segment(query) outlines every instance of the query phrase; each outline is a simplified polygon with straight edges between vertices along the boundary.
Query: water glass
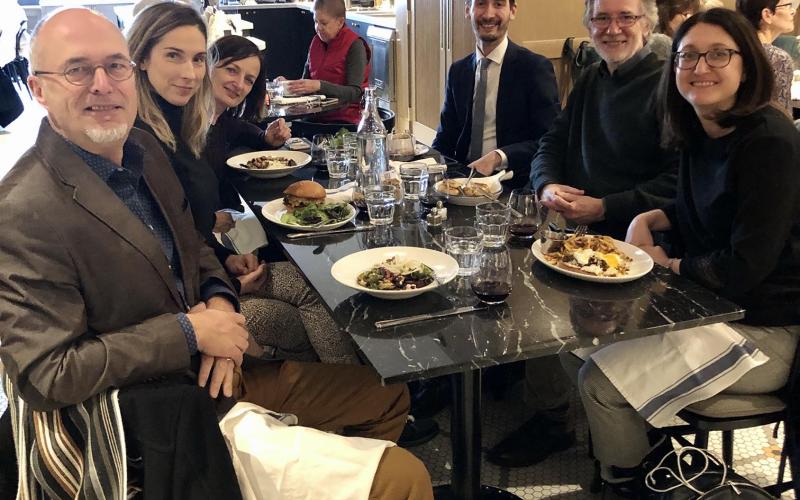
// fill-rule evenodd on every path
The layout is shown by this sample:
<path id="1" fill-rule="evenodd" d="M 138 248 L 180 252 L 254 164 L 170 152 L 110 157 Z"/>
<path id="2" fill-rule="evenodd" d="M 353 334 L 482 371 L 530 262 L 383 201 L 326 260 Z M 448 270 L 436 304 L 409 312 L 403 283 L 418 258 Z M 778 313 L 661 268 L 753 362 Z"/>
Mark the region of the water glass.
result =
<path id="1" fill-rule="evenodd" d="M 520 239 L 532 239 L 538 230 L 541 223 L 541 214 L 538 197 L 532 189 L 526 188 L 521 189 L 514 189 L 511 194 L 507 205 L 513 210 L 511 213 L 510 232 L 513 237 Z"/>
<path id="2" fill-rule="evenodd" d="M 274 81 L 266 81 L 266 90 L 270 106 L 271 106 L 276 104 L 272 101 L 277 98 L 282 98 L 284 93 L 283 88 L 282 82 L 272 80 Z"/>
<path id="3" fill-rule="evenodd" d="M 482 231 L 484 236 L 483 243 L 484 247 L 499 247 L 504 246 L 508 238 L 508 234 L 510 218 L 510 210 L 509 206 L 498 202 L 490 202 L 476 206 L 476 227 Z"/>
<path id="4" fill-rule="evenodd" d="M 459 266 L 458 276 L 468 276 L 476 272 L 479 266 L 480 254 L 483 248 L 483 240 L 484 236 L 481 230 L 477 228 L 469 226 L 455 226 L 445 230 L 445 248 L 448 254 L 452 256 L 457 262 Z"/>
<path id="5" fill-rule="evenodd" d="M 392 133 L 387 136 L 387 145 L 390 159 L 397 161 L 410 161 L 414 159 L 415 153 L 415 139 L 410 133 L 404 132 L 399 133 Z"/>
<path id="6" fill-rule="evenodd" d="M 311 151 L 312 163 L 318 167 L 318 168 L 327 166 L 327 162 L 326 151 L 333 135 L 325 134 L 315 134 L 312 139 Z"/>
<path id="7" fill-rule="evenodd" d="M 350 159 L 347 151 L 343 148 L 335 148 L 329 147 L 326 152 L 326 155 L 328 174 L 330 178 L 343 178 L 347 176 L 350 166 Z"/>
<path id="8" fill-rule="evenodd" d="M 395 194 L 393 186 L 383 185 L 377 186 L 369 186 L 364 189 L 364 195 L 368 214 L 370 221 L 373 225 L 388 225 L 392 223 L 394 218 L 395 204 Z"/>
<path id="9" fill-rule="evenodd" d="M 404 199 L 416 201 L 427 192 L 428 180 L 428 170 L 426 165 L 422 163 L 405 163 L 400 165 L 400 178 L 402 182 L 404 193 Z"/>
<path id="10" fill-rule="evenodd" d="M 480 256 L 480 261 L 478 269 L 470 278 L 470 284 L 473 291 L 482 302 L 493 305 L 503 303 L 511 292 L 512 286 L 512 264 L 510 254 L 506 247 L 499 248 L 485 248 Z"/>
<path id="11" fill-rule="evenodd" d="M 430 207 L 436 206 L 437 201 L 447 202 L 448 198 L 447 192 L 439 191 L 436 188 L 436 183 L 447 181 L 447 169 L 446 165 L 440 165 L 427 165 L 428 179 L 427 188 L 424 194 L 421 198 L 423 205 Z"/>

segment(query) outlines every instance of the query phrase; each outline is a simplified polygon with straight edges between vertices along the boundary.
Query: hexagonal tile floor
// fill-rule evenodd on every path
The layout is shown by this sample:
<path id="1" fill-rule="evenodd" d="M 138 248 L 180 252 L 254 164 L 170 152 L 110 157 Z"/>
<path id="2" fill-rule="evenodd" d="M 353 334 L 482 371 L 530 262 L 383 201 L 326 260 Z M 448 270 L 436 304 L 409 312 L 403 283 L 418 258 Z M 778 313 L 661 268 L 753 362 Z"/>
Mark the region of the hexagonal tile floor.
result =
<path id="1" fill-rule="evenodd" d="M 588 426 L 577 395 L 573 392 L 572 407 L 576 423 L 576 433 L 577 445 L 571 449 L 554 455 L 543 462 L 530 467 L 520 468 L 499 467 L 483 460 L 482 483 L 505 489 L 526 500 L 541 499 L 581 499 L 602 498 L 589 492 L 589 486 L 593 477 L 593 464 L 587 453 Z M 782 427 L 776 439 L 772 437 L 773 430 L 772 425 L 735 432 L 734 469 L 759 485 L 769 485 L 776 481 L 783 435 Z M 483 450 L 488 449 L 523 421 L 525 411 L 519 389 L 515 387 L 505 399 L 497 402 L 489 395 L 484 396 L 482 425 L 483 429 Z M 435 417 L 442 431 L 438 436 L 428 443 L 410 449 L 428 466 L 434 485 L 449 483 L 451 463 L 449 410 L 444 410 Z M 721 437 L 719 433 L 711 433 L 709 447 L 716 455 L 721 456 Z M 793 493 L 785 493 L 782 499 L 794 499 Z"/>

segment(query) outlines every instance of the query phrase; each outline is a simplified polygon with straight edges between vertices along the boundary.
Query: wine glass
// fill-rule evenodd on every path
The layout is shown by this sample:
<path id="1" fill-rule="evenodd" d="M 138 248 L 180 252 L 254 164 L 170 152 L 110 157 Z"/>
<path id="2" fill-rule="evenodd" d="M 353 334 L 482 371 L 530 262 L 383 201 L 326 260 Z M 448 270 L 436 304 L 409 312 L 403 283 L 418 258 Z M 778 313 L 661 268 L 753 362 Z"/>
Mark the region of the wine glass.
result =
<path id="1" fill-rule="evenodd" d="M 510 225 L 509 229 L 513 237 L 525 240 L 532 239 L 538 230 L 541 223 L 541 214 L 538 197 L 534 191 L 528 188 L 522 189 L 514 189 L 509 197 L 508 206 L 512 209 Z"/>
<path id="2" fill-rule="evenodd" d="M 492 248 L 486 246 L 481 254 L 478 269 L 470 278 L 470 284 L 473 291 L 481 302 L 492 305 L 500 304 L 504 302 L 512 290 L 512 264 L 509 250 L 505 247 Z"/>

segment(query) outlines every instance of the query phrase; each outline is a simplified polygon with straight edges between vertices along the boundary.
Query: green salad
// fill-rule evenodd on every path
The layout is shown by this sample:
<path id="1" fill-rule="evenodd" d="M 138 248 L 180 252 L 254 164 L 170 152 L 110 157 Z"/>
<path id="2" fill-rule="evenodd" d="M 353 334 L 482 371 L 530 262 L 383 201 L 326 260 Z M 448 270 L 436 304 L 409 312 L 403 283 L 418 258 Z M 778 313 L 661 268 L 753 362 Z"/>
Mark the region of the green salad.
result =
<path id="1" fill-rule="evenodd" d="M 435 273 L 430 267 L 418 261 L 408 260 L 403 261 L 394 256 L 380 263 L 363 272 L 357 278 L 357 283 L 361 286 L 375 290 L 410 290 L 422 288 L 432 283 L 435 279 Z"/>
<path id="2" fill-rule="evenodd" d="M 295 208 L 293 212 L 286 212 L 281 217 L 281 222 L 287 224 L 303 226 L 322 225 L 331 224 L 347 220 L 352 214 L 350 207 L 347 203 L 311 203 L 303 207 Z"/>

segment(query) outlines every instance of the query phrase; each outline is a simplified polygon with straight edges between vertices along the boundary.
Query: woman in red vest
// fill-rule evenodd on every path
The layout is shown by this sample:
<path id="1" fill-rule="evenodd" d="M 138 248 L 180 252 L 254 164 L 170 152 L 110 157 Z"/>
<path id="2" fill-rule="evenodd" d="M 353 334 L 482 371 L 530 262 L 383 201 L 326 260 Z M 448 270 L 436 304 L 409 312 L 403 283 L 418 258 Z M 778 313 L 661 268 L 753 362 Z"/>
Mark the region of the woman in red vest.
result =
<path id="1" fill-rule="evenodd" d="M 314 7 L 315 35 L 312 40 L 302 79 L 288 82 L 287 89 L 293 94 L 302 95 L 318 93 L 330 97 L 334 97 L 351 104 L 345 108 L 325 114 L 319 118 L 329 122 L 358 123 L 361 115 L 360 102 L 363 90 L 368 86 L 371 54 L 367 43 L 345 24 L 345 5 L 343 0 L 315 0 Z"/>

